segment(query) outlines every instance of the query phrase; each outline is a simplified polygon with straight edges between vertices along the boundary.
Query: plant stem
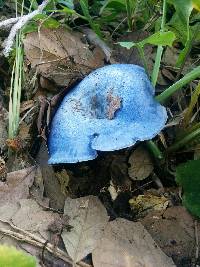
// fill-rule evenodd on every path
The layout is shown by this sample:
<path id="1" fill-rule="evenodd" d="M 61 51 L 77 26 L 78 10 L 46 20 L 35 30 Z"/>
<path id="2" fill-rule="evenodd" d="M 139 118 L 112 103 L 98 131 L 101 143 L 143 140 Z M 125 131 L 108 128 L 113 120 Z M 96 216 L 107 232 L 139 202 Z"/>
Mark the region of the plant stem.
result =
<path id="1" fill-rule="evenodd" d="M 136 45 L 136 47 L 138 50 L 140 57 L 141 58 L 146 72 L 149 77 L 148 65 L 147 67 L 147 61 L 146 61 L 144 52 L 143 47 L 139 46 L 141 45 Z"/>
<path id="2" fill-rule="evenodd" d="M 185 146 L 186 144 L 190 142 L 194 139 L 198 137 L 200 134 L 200 128 L 199 128 L 195 130 L 194 131 L 187 135 L 183 138 L 177 142 L 175 143 L 167 149 L 167 152 L 171 152 L 169 153 L 176 151 L 181 148 Z"/>
<path id="3" fill-rule="evenodd" d="M 126 4 L 127 16 L 128 25 L 129 31 L 132 31 L 132 14 L 131 9 L 132 11 L 131 7 L 130 0 L 126 0 Z"/>
<path id="4" fill-rule="evenodd" d="M 155 159 L 160 161 L 161 160 L 164 158 L 163 154 L 155 143 L 156 142 L 154 142 L 151 140 L 150 140 L 146 142 L 146 145 L 150 152 L 151 152 Z"/>
<path id="5" fill-rule="evenodd" d="M 166 101 L 170 96 L 180 89 L 185 85 L 192 81 L 193 80 L 200 77 L 200 66 L 197 67 L 187 74 L 181 79 L 175 83 L 155 98 L 158 102 L 162 103 Z"/>
<path id="6" fill-rule="evenodd" d="M 20 112 L 20 107 L 21 91 L 22 87 L 23 69 L 23 51 L 21 41 L 21 31 L 20 33 L 16 35 L 16 54 L 15 61 L 13 67 L 11 82 L 10 96 L 9 109 L 9 133 L 8 138 L 12 139 L 17 136 L 18 131 Z"/>
<path id="7" fill-rule="evenodd" d="M 155 86 L 157 82 L 159 72 L 161 59 L 162 58 L 163 48 L 162 46 L 158 46 L 156 56 L 153 70 L 152 75 L 152 82 L 153 86 Z"/>
<path id="8" fill-rule="evenodd" d="M 178 62 L 180 66 L 180 68 L 176 76 L 175 83 L 178 79 L 179 80 L 180 77 L 186 62 L 188 57 L 190 53 L 195 40 L 199 32 L 199 27 L 196 27 L 196 28 L 191 39 L 190 37 L 186 43 L 184 50 L 184 54 L 181 50 L 181 56 L 182 54 L 181 59 L 179 54 L 179 58 L 180 62 Z"/>
<path id="9" fill-rule="evenodd" d="M 160 66 L 163 50 L 163 47 L 162 46 L 158 46 L 154 66 L 152 74 L 152 82 L 153 86 L 155 86 L 157 82 Z M 166 15 L 167 5 L 166 0 L 163 0 L 163 12 L 162 16 L 161 27 L 160 31 L 163 32 L 164 30 L 166 19 Z"/>

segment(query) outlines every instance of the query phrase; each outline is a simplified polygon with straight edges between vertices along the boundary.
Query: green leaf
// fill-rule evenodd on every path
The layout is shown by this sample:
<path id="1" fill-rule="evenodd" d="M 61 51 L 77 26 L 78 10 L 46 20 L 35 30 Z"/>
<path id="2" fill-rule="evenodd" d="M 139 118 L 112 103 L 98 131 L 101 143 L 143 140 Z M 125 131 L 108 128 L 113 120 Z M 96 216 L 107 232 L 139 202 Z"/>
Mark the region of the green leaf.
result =
<path id="1" fill-rule="evenodd" d="M 198 10 L 200 13 L 200 1 L 198 0 L 192 0 L 192 4 L 194 9 Z"/>
<path id="2" fill-rule="evenodd" d="M 190 51 L 191 47 L 191 40 L 187 40 L 189 41 L 186 41 L 184 49 L 182 49 L 179 55 L 176 63 L 175 66 L 179 68 L 183 63 L 185 59 Z"/>
<path id="3" fill-rule="evenodd" d="M 188 126 L 190 121 L 191 121 L 193 114 L 194 107 L 197 105 L 200 94 L 200 81 L 199 83 L 195 89 L 195 90 L 192 94 L 190 102 L 187 108 L 185 114 L 184 112 L 183 124 L 184 126 Z"/>
<path id="4" fill-rule="evenodd" d="M 31 5 L 34 10 L 38 8 L 38 5 L 37 0 L 29 0 L 29 1 Z"/>
<path id="5" fill-rule="evenodd" d="M 53 18 L 46 16 L 48 15 L 43 14 L 39 14 L 35 16 L 34 19 L 36 21 L 40 20 L 42 21 L 42 25 L 47 28 L 58 28 L 60 25 L 60 23 L 56 20 Z"/>
<path id="6" fill-rule="evenodd" d="M 102 37 L 102 32 L 101 34 L 100 26 L 96 23 L 94 23 L 93 19 L 90 15 L 89 11 L 89 7 L 88 0 L 80 0 L 80 5 L 82 10 L 85 17 L 88 21 L 91 27 L 99 37 Z"/>
<path id="7" fill-rule="evenodd" d="M 54 29 L 59 27 L 60 25 L 60 23 L 56 20 L 52 18 L 48 18 L 48 19 L 44 21 L 42 25 L 47 28 L 53 28 Z"/>
<path id="8" fill-rule="evenodd" d="M 69 8 L 70 9 L 74 9 L 74 1 L 72 0 L 59 0 L 58 3 L 63 5 Z"/>
<path id="9" fill-rule="evenodd" d="M 0 8 L 2 8 L 4 6 L 5 2 L 5 0 L 0 0 Z"/>
<path id="10" fill-rule="evenodd" d="M 138 46 L 142 48 L 145 46 L 143 45 L 150 44 L 155 45 L 160 46 L 158 45 L 167 46 L 172 46 L 173 43 L 176 38 L 175 34 L 173 32 L 169 31 L 167 32 L 158 32 L 152 35 L 141 41 L 136 43 L 134 42 L 118 42 L 121 46 L 126 48 L 129 49 L 130 49 L 135 46 Z"/>
<path id="11" fill-rule="evenodd" d="M 184 46 L 187 41 L 187 37 L 188 33 L 187 35 L 188 28 L 187 30 L 187 25 L 181 21 L 177 13 L 175 13 L 170 20 L 167 25 L 167 27 L 169 30 L 174 32 L 179 41 L 181 41 Z"/>
<path id="12" fill-rule="evenodd" d="M 38 26 L 36 22 L 33 21 L 28 23 L 23 27 L 23 34 L 27 34 L 32 32 L 36 32 L 38 30 Z"/>
<path id="13" fill-rule="evenodd" d="M 176 181 L 183 189 L 183 199 L 182 197 L 183 204 L 192 214 L 197 216 L 200 217 L 200 174 L 200 160 L 192 160 L 178 166 L 176 170 Z"/>
<path id="14" fill-rule="evenodd" d="M 118 44 L 125 48 L 130 49 L 136 45 L 136 43 L 132 42 L 127 42 L 129 41 L 125 42 L 118 42 Z"/>
<path id="15" fill-rule="evenodd" d="M 106 9 L 113 9 L 119 12 L 121 11 L 123 11 L 121 12 L 126 11 L 126 4 L 125 0 L 106 0 L 104 4 L 100 10 L 100 14 L 99 12 L 100 16 L 104 11 Z"/>
<path id="16" fill-rule="evenodd" d="M 149 44 L 155 45 L 160 46 L 158 45 L 165 46 L 172 46 L 172 45 L 176 38 L 175 34 L 171 31 L 167 31 L 169 32 L 158 32 L 148 37 L 142 41 L 138 43 L 139 45 L 143 47 L 144 45 Z"/>
<path id="17" fill-rule="evenodd" d="M 13 247 L 4 246 L 0 246 L 0 266 L 3 267 L 36 267 L 36 262 L 35 258 L 21 251 L 20 251 Z"/>
<path id="18" fill-rule="evenodd" d="M 181 21 L 185 26 L 187 29 L 187 40 L 189 40 L 189 19 L 193 9 L 193 1 L 191 0 L 167 0 L 172 4 L 173 4 L 176 10 L 178 16 Z"/>

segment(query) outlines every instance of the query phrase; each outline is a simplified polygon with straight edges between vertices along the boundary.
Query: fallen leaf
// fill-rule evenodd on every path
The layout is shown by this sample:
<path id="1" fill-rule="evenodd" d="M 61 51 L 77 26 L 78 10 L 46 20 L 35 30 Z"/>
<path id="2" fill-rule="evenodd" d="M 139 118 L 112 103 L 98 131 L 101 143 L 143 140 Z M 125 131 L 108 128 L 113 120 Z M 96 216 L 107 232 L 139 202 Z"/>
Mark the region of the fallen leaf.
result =
<path id="1" fill-rule="evenodd" d="M 78 79 L 82 78 L 94 69 L 98 67 L 103 66 L 104 62 L 104 54 L 100 48 L 97 48 L 91 51 L 88 44 L 83 42 L 84 37 L 83 34 L 77 32 L 73 32 L 68 29 L 59 27 L 57 30 L 53 29 L 41 28 L 40 33 L 34 32 L 27 34 L 24 43 L 25 54 L 27 58 L 31 63 L 32 68 L 37 67 L 37 72 L 43 76 L 49 79 L 54 81 L 57 85 L 62 86 L 67 86 Z"/>
<path id="2" fill-rule="evenodd" d="M 26 112 L 32 108 L 34 107 L 34 100 L 26 100 L 28 101 L 23 101 L 20 106 L 20 114 Z"/>
<path id="3" fill-rule="evenodd" d="M 128 170 L 129 176 L 134 180 L 143 180 L 149 176 L 153 170 L 153 164 L 150 155 L 147 150 L 144 149 L 143 146 L 138 146 L 132 153 L 128 161 L 130 165 L 129 169 Z"/>
<path id="4" fill-rule="evenodd" d="M 29 168 L 18 171 L 12 172 L 7 174 L 7 178 L 5 182 L 0 182 L 0 197 L 1 201 L 0 203 L 0 207 L 7 203 L 15 203 L 21 199 L 23 198 L 27 198 L 29 195 L 29 189 L 32 185 L 34 180 L 36 168 L 34 166 Z"/>
<path id="5" fill-rule="evenodd" d="M 23 199 L 19 201 L 20 207 L 17 212 L 13 215 L 11 219 L 14 225 L 21 229 L 25 230 L 26 231 L 38 233 L 43 237 L 46 239 L 50 239 L 49 238 L 48 226 L 52 224 L 59 219 L 59 214 L 49 211 L 44 211 L 42 207 L 38 205 L 36 201 L 31 199 Z"/>
<path id="6" fill-rule="evenodd" d="M 55 174 L 54 170 L 52 166 L 48 164 L 48 154 L 47 147 L 45 143 L 46 142 L 42 142 L 40 149 L 36 158 L 36 160 L 39 166 L 40 170 L 38 170 L 39 177 L 38 178 L 36 182 L 35 180 L 36 187 L 38 187 L 41 189 L 41 193 L 42 193 L 43 189 L 42 189 L 44 185 L 45 196 L 49 199 L 49 203 L 50 207 L 59 210 L 63 210 L 65 200 L 65 196 L 62 192 L 61 190 L 61 186 Z M 42 201 L 44 200 L 42 195 L 41 195 L 40 193 L 41 199 Z"/>
<path id="7" fill-rule="evenodd" d="M 154 241 L 148 232 L 147 232 L 140 222 L 133 222 L 123 219 L 120 218 L 108 223 L 104 232 L 103 236 L 99 242 L 98 247 L 93 251 L 92 256 L 94 267 L 135 267 L 175 267 L 172 259 L 166 256 Z"/>
<path id="8" fill-rule="evenodd" d="M 83 198 L 73 199 L 67 198 L 65 202 L 64 214 L 69 216 L 69 225 L 73 227 L 70 231 L 63 230 L 62 237 L 67 251 L 70 256 L 74 262 L 78 262 L 85 257 L 94 250 L 97 245 L 98 240 L 102 237 L 103 231 L 108 221 L 108 216 L 106 210 L 97 197 L 93 196 L 81 197 Z"/>
<path id="9" fill-rule="evenodd" d="M 141 222 L 149 232 L 153 238 L 156 242 L 168 256 L 172 257 L 176 264 L 181 267 L 184 266 L 192 266 L 193 256 L 196 250 L 196 240 L 200 238 L 200 224 L 198 220 L 196 220 L 197 224 L 197 231 L 194 230 L 195 220 L 185 208 L 181 206 L 173 206 L 175 207 L 170 207 L 165 211 L 153 211 L 149 213 L 146 217 L 141 220 Z"/>
<path id="10" fill-rule="evenodd" d="M 162 58 L 162 63 L 168 68 L 170 68 L 170 66 L 173 71 L 178 71 L 177 67 L 175 70 L 174 65 L 174 63 L 177 62 L 178 56 L 180 52 L 181 51 L 174 47 L 166 47 L 165 51 Z M 192 68 L 191 66 L 195 67 L 194 65 L 195 61 L 194 59 L 193 61 L 191 57 L 188 57 L 183 69 L 181 73 L 184 75 L 189 72 Z"/>
<path id="11" fill-rule="evenodd" d="M 153 194 L 152 193 L 147 191 L 144 195 L 139 195 L 135 198 L 129 200 L 130 205 L 140 213 L 140 214 L 146 211 L 153 210 L 161 211 L 166 209 L 168 206 L 170 201 L 169 200 L 169 199 L 162 195 L 160 196 Z"/>
<path id="12" fill-rule="evenodd" d="M 70 196 L 69 195 L 67 188 L 69 183 L 70 178 L 66 170 L 64 169 L 60 172 L 56 172 L 55 174 L 58 179 L 59 182 L 61 187 L 61 192 L 64 194 L 62 195 L 68 196 L 66 195 Z"/>
<path id="13" fill-rule="evenodd" d="M 87 28 L 82 28 L 82 31 L 86 34 L 86 38 L 88 39 L 90 43 L 96 46 L 101 48 L 104 53 L 106 57 L 106 61 L 109 62 L 110 60 L 112 51 L 110 47 L 91 29 Z"/>

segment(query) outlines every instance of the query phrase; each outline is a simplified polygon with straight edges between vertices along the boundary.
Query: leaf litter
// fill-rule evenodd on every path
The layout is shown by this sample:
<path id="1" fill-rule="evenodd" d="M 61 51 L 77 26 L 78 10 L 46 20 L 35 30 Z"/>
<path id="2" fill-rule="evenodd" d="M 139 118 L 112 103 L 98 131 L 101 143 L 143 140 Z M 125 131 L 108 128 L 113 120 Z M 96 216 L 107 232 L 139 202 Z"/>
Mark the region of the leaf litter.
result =
<path id="1" fill-rule="evenodd" d="M 85 43 L 80 39 L 84 39 L 83 34 L 79 33 L 75 33 L 65 28 L 58 28 L 57 30 L 41 28 L 39 33 L 35 32 L 29 33 L 26 37 L 24 41 L 24 47 L 26 56 L 30 63 L 32 68 L 36 67 L 36 71 L 43 76 L 55 82 L 57 86 L 67 86 L 88 74 L 91 70 L 104 65 L 104 54 L 100 48 L 96 48 L 92 53 L 86 41 Z"/>
<path id="2" fill-rule="evenodd" d="M 153 176 L 154 163 L 146 150 L 140 146 L 131 151 L 116 153 L 115 157 L 102 155 L 100 162 L 108 161 L 101 165 L 105 170 L 101 173 L 97 167 L 97 163 L 79 165 L 75 168 L 66 166 L 52 168 L 47 164 L 48 156 L 44 141 L 36 158 L 37 166 L 26 168 L 13 172 L 8 168 L 4 158 L 0 158 L 0 234 L 1 243 L 7 243 L 29 252 L 40 260 L 37 266 L 57 266 L 61 267 L 75 265 L 89 267 L 93 263 L 93 267 L 106 266 L 135 267 L 146 266 L 150 267 L 175 266 L 171 258 L 183 266 L 180 262 L 184 256 L 191 258 L 195 248 L 194 220 L 181 206 L 168 207 L 174 204 L 163 191 L 161 195 L 146 192 L 145 187 L 149 188 L 149 181 Z M 22 103 L 21 115 L 22 117 L 33 108 L 33 100 L 27 100 L 30 96 L 36 98 L 44 95 L 47 102 L 60 87 L 67 87 L 86 76 L 92 70 L 104 65 L 104 57 L 112 62 L 116 61 L 141 64 L 137 52 L 131 53 L 121 48 L 116 53 L 115 60 L 111 56 L 111 49 L 101 42 L 93 32 L 89 31 L 89 36 L 64 28 L 54 29 L 40 28 L 40 32 L 31 33 L 26 36 L 24 43 L 27 67 L 34 71 L 32 79 L 39 74 L 39 78 L 29 90 L 26 101 Z M 168 85 L 167 80 L 173 81 L 177 70 L 172 68 L 177 57 L 177 49 L 166 48 L 162 61 L 163 67 L 159 75 L 159 85 Z M 7 111 L 0 109 L 0 152 L 4 150 L 7 137 Z M 124 210 L 128 207 L 134 214 L 136 206 L 139 212 L 140 223 L 118 218 L 119 198 Z M 32 142 L 30 133 L 32 125 L 27 125 L 27 121 L 22 123 L 20 127 L 21 135 L 28 143 Z M 152 69 L 155 50 L 148 45 L 145 50 L 148 55 L 148 67 Z M 47 110 L 43 109 L 39 124 L 39 135 L 44 138 L 46 129 L 42 129 L 42 118 Z M 115 111 L 121 106 L 120 98 L 115 100 L 114 110 L 107 115 L 112 119 Z M 102 202 L 95 196 L 86 196 L 88 187 L 95 195 L 99 195 Z M 92 177 L 97 186 L 94 191 L 90 178 L 86 183 L 88 177 Z M 140 192 L 136 196 L 127 194 L 128 190 Z M 98 185 L 97 177 L 105 180 L 105 184 Z M 190 61 L 185 66 L 182 73 L 191 65 Z M 138 39 L 142 38 L 134 32 L 134 38 Z M 112 187 L 109 193 L 109 183 Z M 31 117 L 31 124 L 35 119 Z M 81 259 L 87 259 L 83 263 Z M 24 153 L 22 148 L 20 154 Z M 116 160 L 119 156 L 120 160 Z M 92 262 L 90 258 L 92 254 Z"/>
<path id="3" fill-rule="evenodd" d="M 140 222 L 131 222 L 121 218 L 120 218 L 108 223 L 105 229 L 104 234 L 97 247 L 92 254 L 93 261 L 95 267 L 102 267 L 104 266 L 109 267 L 113 266 L 120 267 L 130 266 L 135 267 L 140 267 L 144 266 L 151 267 L 160 266 L 167 267 L 171 267 L 175 266 L 171 258 L 167 257 L 158 246 L 147 231 Z"/>

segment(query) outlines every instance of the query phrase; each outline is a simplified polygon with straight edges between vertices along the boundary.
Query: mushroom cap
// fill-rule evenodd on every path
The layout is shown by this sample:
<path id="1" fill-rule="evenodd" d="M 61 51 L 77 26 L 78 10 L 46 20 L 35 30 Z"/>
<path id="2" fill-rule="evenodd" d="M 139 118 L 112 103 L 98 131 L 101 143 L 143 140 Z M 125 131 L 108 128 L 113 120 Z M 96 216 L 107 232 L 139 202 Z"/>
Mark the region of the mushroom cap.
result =
<path id="1" fill-rule="evenodd" d="M 167 119 L 166 109 L 157 102 L 154 98 L 155 91 L 150 82 L 143 68 L 139 66 L 130 64 L 113 64 L 98 69 L 94 71 L 87 76 L 65 96 L 53 118 L 48 139 L 48 145 L 50 157 L 49 164 L 68 163 L 73 163 L 95 159 L 98 156 L 97 151 L 114 151 L 132 146 L 138 141 L 142 141 L 150 139 L 160 132 L 164 126 Z"/>

